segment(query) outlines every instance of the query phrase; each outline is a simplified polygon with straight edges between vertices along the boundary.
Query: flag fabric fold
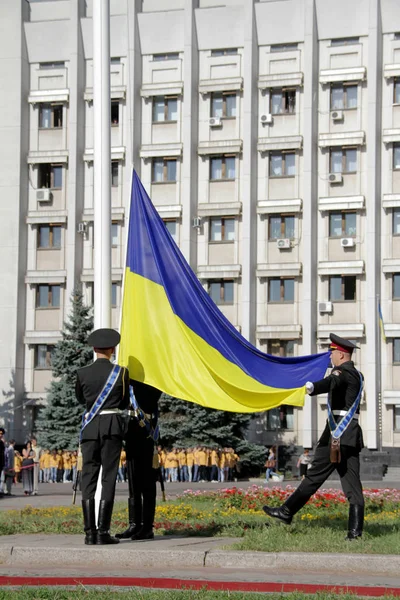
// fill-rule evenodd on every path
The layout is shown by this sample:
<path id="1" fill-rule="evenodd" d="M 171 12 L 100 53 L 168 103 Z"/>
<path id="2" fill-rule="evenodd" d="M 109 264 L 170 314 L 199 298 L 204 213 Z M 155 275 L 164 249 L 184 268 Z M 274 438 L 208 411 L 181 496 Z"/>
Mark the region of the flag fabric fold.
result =
<path id="1" fill-rule="evenodd" d="M 173 240 L 135 172 L 133 177 L 121 322 L 121 340 L 118 357 L 119 363 L 129 369 L 131 378 L 147 383 L 173 396 L 211 408 L 237 412 L 256 412 L 268 410 L 282 404 L 302 406 L 305 394 L 304 382 L 322 379 L 329 364 L 329 353 L 289 358 L 274 357 L 263 353 L 249 343 L 224 316 L 204 289 Z"/>

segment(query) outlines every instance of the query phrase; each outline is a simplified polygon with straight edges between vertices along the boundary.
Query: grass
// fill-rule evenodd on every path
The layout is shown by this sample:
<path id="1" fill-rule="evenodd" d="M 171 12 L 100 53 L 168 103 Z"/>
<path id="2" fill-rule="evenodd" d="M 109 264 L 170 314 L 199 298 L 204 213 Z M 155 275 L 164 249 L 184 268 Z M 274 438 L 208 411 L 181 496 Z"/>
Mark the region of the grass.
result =
<path id="1" fill-rule="evenodd" d="M 36 588 L 0 589 L 0 600 L 259 600 L 261 593 L 233 592 L 224 592 L 201 590 L 197 591 L 191 590 L 174 590 L 168 591 L 129 589 L 122 591 L 111 589 L 102 591 L 98 590 L 77 589 L 72 590 L 53 588 Z M 312 595 L 296 593 L 282 594 L 274 593 L 268 594 L 268 600 L 355 600 L 356 596 L 350 594 L 318 593 Z M 394 600 L 394 596 L 382 596 L 387 600 Z"/>

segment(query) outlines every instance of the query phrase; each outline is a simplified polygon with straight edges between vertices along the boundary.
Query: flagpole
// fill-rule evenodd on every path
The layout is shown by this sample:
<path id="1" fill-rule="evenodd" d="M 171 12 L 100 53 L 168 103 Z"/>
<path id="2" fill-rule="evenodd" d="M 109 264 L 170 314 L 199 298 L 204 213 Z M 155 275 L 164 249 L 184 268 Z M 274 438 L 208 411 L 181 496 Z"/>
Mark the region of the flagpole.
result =
<path id="1" fill-rule="evenodd" d="M 93 98 L 94 120 L 94 143 L 93 147 L 94 165 L 94 320 L 94 328 L 111 328 L 111 186 L 110 178 L 111 174 L 110 91 L 110 0 L 93 0 Z M 95 497 L 96 518 L 97 520 L 101 495 L 101 480 L 102 472 L 101 469 Z"/>

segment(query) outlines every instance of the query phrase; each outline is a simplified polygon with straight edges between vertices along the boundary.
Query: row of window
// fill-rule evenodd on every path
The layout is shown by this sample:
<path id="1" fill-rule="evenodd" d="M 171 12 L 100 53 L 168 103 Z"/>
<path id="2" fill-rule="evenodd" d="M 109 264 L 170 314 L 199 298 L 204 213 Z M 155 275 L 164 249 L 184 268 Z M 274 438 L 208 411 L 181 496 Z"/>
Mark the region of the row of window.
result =
<path id="1" fill-rule="evenodd" d="M 358 86 L 353 83 L 347 84 L 331 84 L 330 93 L 330 111 L 358 109 Z M 296 88 L 271 88 L 269 110 L 272 115 L 277 116 L 287 114 L 296 114 Z M 178 96 L 154 96 L 152 106 L 152 123 L 173 122 L 178 122 Z M 234 119 L 238 116 L 236 107 L 237 99 L 236 93 L 229 92 L 223 93 L 215 92 L 211 94 L 210 109 L 210 117 Z M 39 103 L 39 129 L 59 129 L 63 127 L 63 103 Z M 119 101 L 111 101 L 111 126 L 119 125 L 119 114 L 120 110 Z M 400 104 L 400 79 L 396 78 L 393 84 L 393 104 Z"/>
<path id="2" fill-rule="evenodd" d="M 61 285 L 41 284 L 36 285 L 36 309 L 49 309 L 60 308 L 61 298 Z M 117 292 L 119 284 L 113 282 L 111 292 L 111 305 L 113 308 L 117 307 Z"/>

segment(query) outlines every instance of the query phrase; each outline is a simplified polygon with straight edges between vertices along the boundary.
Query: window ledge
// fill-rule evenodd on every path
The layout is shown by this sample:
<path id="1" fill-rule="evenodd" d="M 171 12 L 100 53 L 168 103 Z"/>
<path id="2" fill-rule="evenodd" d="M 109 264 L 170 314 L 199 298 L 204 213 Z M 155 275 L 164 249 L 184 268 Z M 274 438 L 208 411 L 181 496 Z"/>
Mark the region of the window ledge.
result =
<path id="1" fill-rule="evenodd" d="M 283 277 L 300 277 L 302 270 L 302 263 L 269 263 L 267 264 L 258 264 L 256 271 L 256 276 L 260 278 Z"/>
<path id="2" fill-rule="evenodd" d="M 257 207 L 257 214 L 270 214 L 293 213 L 297 213 L 301 212 L 302 208 L 302 200 L 300 199 L 274 200 L 266 200 L 258 202 Z"/>
<path id="3" fill-rule="evenodd" d="M 358 260 L 356 261 L 320 262 L 318 266 L 318 276 L 341 275 L 360 275 L 364 273 L 364 260 Z"/>
<path id="4" fill-rule="evenodd" d="M 302 326 L 298 324 L 292 324 L 290 325 L 258 325 L 256 332 L 256 336 L 258 340 L 267 339 L 273 339 L 290 340 L 297 339 L 301 338 L 302 332 Z"/>
<path id="5" fill-rule="evenodd" d="M 394 64 L 390 64 L 384 65 L 384 78 L 387 79 L 400 76 L 400 63 L 396 63 Z"/>
<path id="6" fill-rule="evenodd" d="M 154 96 L 158 96 L 181 95 L 183 91 L 183 82 L 179 81 L 174 82 L 167 82 L 147 83 L 143 83 L 140 91 L 140 95 L 145 98 L 149 98 Z"/>
<path id="7" fill-rule="evenodd" d="M 400 324 L 396 323 L 385 323 L 384 327 L 385 335 L 388 338 L 395 338 L 399 337 L 400 339 Z"/>
<path id="8" fill-rule="evenodd" d="M 148 158 L 181 157 L 182 155 L 183 146 L 182 143 L 164 143 L 162 144 L 148 144 L 141 147 L 140 153 L 140 157 L 145 159 Z"/>
<path id="9" fill-rule="evenodd" d="M 365 208 L 365 200 L 364 196 L 342 196 L 337 197 L 332 196 L 326 197 L 319 198 L 318 203 L 318 207 L 320 211 L 338 210 L 355 209 L 361 209 Z"/>
<path id="10" fill-rule="evenodd" d="M 383 130 L 383 134 L 382 139 L 385 144 L 396 142 L 400 142 L 400 128 L 395 128 L 397 129 L 387 129 Z"/>
<path id="11" fill-rule="evenodd" d="M 320 342 L 326 340 L 330 336 L 333 326 L 336 334 L 346 339 L 358 339 L 364 336 L 364 323 L 342 324 L 337 324 L 333 325 L 329 323 L 327 324 L 319 324 L 318 327 L 317 336 Z"/>
<path id="12" fill-rule="evenodd" d="M 303 144 L 303 136 L 278 136 L 280 137 L 275 137 L 259 138 L 258 142 L 257 147 L 258 152 L 267 152 L 277 150 L 293 150 L 293 151 L 301 149 Z"/>
<path id="13" fill-rule="evenodd" d="M 112 147 L 111 150 L 111 160 L 124 160 L 125 156 L 125 147 L 120 146 L 122 147 Z M 84 162 L 93 162 L 94 158 L 94 148 L 89 149 L 91 148 L 85 150 L 83 157 Z"/>
<path id="14" fill-rule="evenodd" d="M 39 284 L 64 284 L 66 280 L 67 272 L 64 270 L 56 270 L 52 271 L 40 270 L 36 270 L 34 271 L 27 271 L 25 279 L 25 283 L 30 285 Z"/>
<path id="15" fill-rule="evenodd" d="M 295 87 L 303 85 L 303 72 L 294 72 L 292 73 L 284 73 L 272 74 L 260 75 L 258 82 L 258 88 L 261 90 L 272 88 L 286 87 L 291 86 Z"/>
<path id="16" fill-rule="evenodd" d="M 218 216 L 235 216 L 241 214 L 242 207 L 242 203 L 238 202 L 228 202 L 224 203 L 208 203 L 198 204 L 197 215 L 201 217 Z"/>
<path id="17" fill-rule="evenodd" d="M 68 150 L 48 150 L 46 151 L 30 151 L 27 158 L 27 163 L 30 164 L 58 163 L 59 164 L 68 164 L 68 159 L 69 155 Z"/>
<path id="18" fill-rule="evenodd" d="M 232 78 L 218 78 L 214 79 L 200 80 L 199 85 L 199 91 L 202 95 L 214 92 L 241 91 L 243 88 L 243 77 L 234 77 Z"/>
<path id="19" fill-rule="evenodd" d="M 383 197 L 383 202 L 382 204 L 384 209 L 396 208 L 400 208 L 400 194 L 384 194 Z"/>
<path id="20" fill-rule="evenodd" d="M 323 85 L 331 83 L 336 82 L 340 83 L 350 81 L 363 81 L 366 77 L 366 68 L 362 66 L 362 67 L 341 68 L 335 69 L 328 69 L 320 71 L 319 79 L 319 83 Z"/>
<path id="21" fill-rule="evenodd" d="M 62 339 L 61 331 L 57 330 L 52 331 L 38 330 L 34 330 L 32 331 L 25 331 L 24 339 L 24 343 L 30 345 L 44 344 L 49 345 L 53 345 Z"/>
<path id="22" fill-rule="evenodd" d="M 200 156 L 204 156 L 216 154 L 220 155 L 227 154 L 239 154 L 242 150 L 242 144 L 243 144 L 241 139 L 235 139 L 233 140 L 209 141 L 200 142 L 198 148 L 198 153 Z"/>
<path id="23" fill-rule="evenodd" d="M 382 396 L 384 406 L 385 405 L 400 405 L 400 391 L 398 390 L 384 390 Z"/>
<path id="24" fill-rule="evenodd" d="M 197 277 L 204 280 L 211 279 L 238 279 L 241 274 L 241 265 L 199 265 L 197 271 Z"/>
<path id="25" fill-rule="evenodd" d="M 69 89 L 55 89 L 51 90 L 31 90 L 28 97 L 28 103 L 33 104 L 43 103 L 62 102 L 68 102 L 69 98 Z"/>
<path id="26" fill-rule="evenodd" d="M 324 148 L 334 146 L 362 146 L 365 142 L 365 131 L 355 131 L 353 132 L 345 132 L 323 133 L 319 134 L 319 139 L 318 143 L 319 147 Z"/>
<path id="27" fill-rule="evenodd" d="M 26 219 L 26 224 L 46 224 L 50 223 L 57 224 L 65 224 L 67 221 L 67 210 L 49 210 L 42 210 L 32 211 L 28 212 Z"/>

